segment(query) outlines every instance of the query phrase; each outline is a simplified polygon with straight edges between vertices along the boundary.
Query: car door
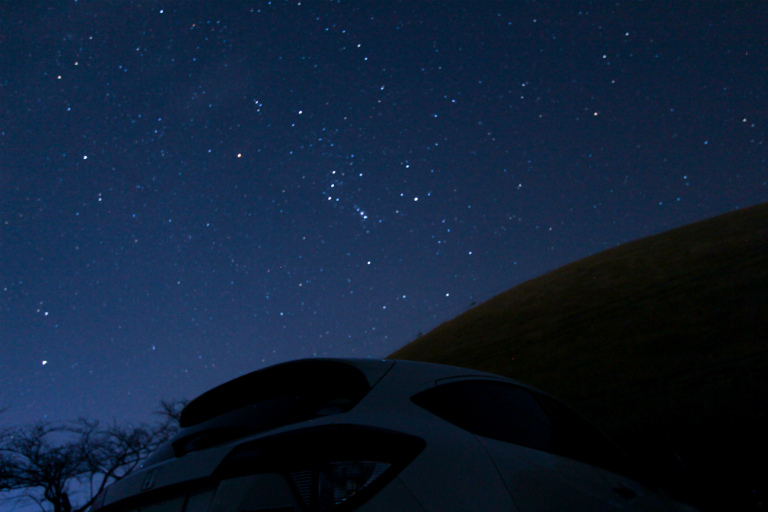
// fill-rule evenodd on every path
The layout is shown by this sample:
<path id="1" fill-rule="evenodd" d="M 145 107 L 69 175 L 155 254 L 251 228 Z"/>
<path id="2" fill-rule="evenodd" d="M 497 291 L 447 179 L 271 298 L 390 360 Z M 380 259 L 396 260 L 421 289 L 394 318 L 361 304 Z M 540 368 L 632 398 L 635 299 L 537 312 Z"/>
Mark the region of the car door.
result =
<path id="1" fill-rule="evenodd" d="M 495 463 L 514 501 L 521 512 L 578 511 L 612 512 L 631 509 L 625 499 L 615 493 L 609 484 L 595 468 L 583 463 L 542 451 L 506 442 L 477 436 Z"/>
<path id="2" fill-rule="evenodd" d="M 567 408 L 545 395 L 540 397 L 524 387 L 500 380 L 471 378 L 443 383 L 412 398 L 415 403 L 475 435 L 494 462 L 520 512 L 587 510 L 609 512 L 634 509 L 628 492 L 622 495 L 604 475 L 598 465 L 617 467 L 622 463 L 620 454 L 612 445 L 602 445 L 602 435 L 577 415 L 569 415 Z"/>
<path id="3" fill-rule="evenodd" d="M 638 469 L 613 442 L 586 419 L 565 405 L 544 393 L 528 390 L 550 419 L 552 436 L 547 452 L 568 458 L 581 467 L 588 467 L 592 474 L 604 482 L 607 501 L 621 510 L 636 511 L 650 511 L 679 510 L 679 504 L 641 483 L 642 476 Z"/>

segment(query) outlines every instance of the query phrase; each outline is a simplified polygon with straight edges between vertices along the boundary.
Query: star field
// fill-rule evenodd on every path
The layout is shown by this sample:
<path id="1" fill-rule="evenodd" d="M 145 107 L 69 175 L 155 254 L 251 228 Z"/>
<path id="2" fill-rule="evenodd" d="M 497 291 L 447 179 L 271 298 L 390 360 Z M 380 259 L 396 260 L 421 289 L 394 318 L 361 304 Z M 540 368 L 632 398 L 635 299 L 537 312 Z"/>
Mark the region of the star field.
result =
<path id="1" fill-rule="evenodd" d="M 161 398 L 189 398 L 238 375 L 292 358 L 320 356 L 382 357 L 471 306 L 556 267 L 631 240 L 768 200 L 768 173 L 766 166 L 768 7 L 762 3 L 575 2 L 354 2 L 332 1 L 213 2 L 70 1 L 8 4 L 0 8 L 0 361 L 2 421 L 9 423 L 82 416 L 127 419 L 149 415 Z"/>

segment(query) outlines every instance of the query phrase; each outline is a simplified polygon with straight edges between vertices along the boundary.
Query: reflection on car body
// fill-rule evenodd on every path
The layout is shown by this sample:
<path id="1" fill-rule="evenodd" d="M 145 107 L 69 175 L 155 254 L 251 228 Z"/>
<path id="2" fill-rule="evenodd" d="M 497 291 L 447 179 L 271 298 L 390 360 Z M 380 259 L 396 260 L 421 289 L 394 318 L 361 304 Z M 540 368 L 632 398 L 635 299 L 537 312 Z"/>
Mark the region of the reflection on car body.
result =
<path id="1" fill-rule="evenodd" d="M 141 470 L 109 486 L 94 506 L 102 512 L 220 512 L 266 511 L 279 512 L 360 511 L 544 511 L 587 510 L 594 511 L 689 510 L 643 483 L 632 464 L 616 446 L 586 420 L 550 396 L 512 380 L 477 371 L 434 364 L 387 360 L 343 359 L 309 359 L 285 363 L 248 374 L 210 390 L 189 403 L 182 412 L 178 435 L 149 457 Z"/>

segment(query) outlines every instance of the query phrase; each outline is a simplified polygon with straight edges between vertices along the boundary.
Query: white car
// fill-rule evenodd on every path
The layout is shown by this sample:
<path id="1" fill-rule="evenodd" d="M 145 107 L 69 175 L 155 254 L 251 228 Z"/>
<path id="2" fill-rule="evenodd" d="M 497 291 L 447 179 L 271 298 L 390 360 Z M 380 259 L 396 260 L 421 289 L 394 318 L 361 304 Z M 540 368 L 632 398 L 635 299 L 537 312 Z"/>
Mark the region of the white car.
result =
<path id="1" fill-rule="evenodd" d="M 641 484 L 632 465 L 615 445 L 582 417 L 548 395 L 512 380 L 481 372 L 442 365 L 390 360 L 340 359 L 305 359 L 277 365 L 245 375 L 213 389 L 190 402 L 182 412 L 179 433 L 146 461 L 142 469 L 109 486 L 93 507 L 101 512 L 271 512 L 370 511 L 392 512 L 511 511 L 637 511 L 692 510 Z"/>

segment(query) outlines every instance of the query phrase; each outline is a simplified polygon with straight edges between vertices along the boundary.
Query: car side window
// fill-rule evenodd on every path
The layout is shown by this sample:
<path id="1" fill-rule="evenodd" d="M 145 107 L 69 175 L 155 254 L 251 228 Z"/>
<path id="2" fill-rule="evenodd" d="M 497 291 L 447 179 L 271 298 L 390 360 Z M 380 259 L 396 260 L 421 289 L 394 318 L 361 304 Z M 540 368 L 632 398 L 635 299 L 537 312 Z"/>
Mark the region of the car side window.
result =
<path id="1" fill-rule="evenodd" d="M 444 384 L 418 394 L 411 398 L 414 403 L 453 424 L 472 433 L 486 437 L 546 451 L 551 443 L 552 426 L 550 420 L 539 405 L 525 389 L 501 382 L 480 380 L 472 380 Z"/>
<path id="2" fill-rule="evenodd" d="M 631 466 L 622 453 L 613 443 L 591 424 L 569 408 L 548 396 L 513 384 L 489 380 L 465 380 L 440 385 L 411 397 L 414 403 L 449 422 L 474 434 L 540 450 L 567 457 L 623 474 L 629 474 Z"/>

